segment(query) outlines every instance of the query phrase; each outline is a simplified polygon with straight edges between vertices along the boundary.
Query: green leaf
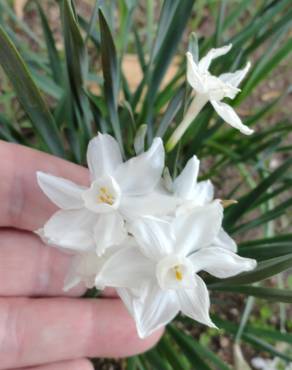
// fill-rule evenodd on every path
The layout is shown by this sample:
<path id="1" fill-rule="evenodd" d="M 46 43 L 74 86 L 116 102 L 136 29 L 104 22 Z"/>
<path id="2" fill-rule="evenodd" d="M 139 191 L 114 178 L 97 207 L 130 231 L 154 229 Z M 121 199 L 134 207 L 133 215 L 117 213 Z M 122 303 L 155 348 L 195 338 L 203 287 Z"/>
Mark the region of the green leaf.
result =
<path id="1" fill-rule="evenodd" d="M 224 225 L 227 229 L 234 225 L 237 220 L 246 212 L 250 209 L 252 205 L 256 202 L 259 197 L 263 195 L 266 191 L 271 186 L 278 180 L 287 173 L 288 169 L 292 164 L 292 158 L 288 159 L 279 167 L 271 174 L 261 182 L 260 181 L 259 185 L 248 194 L 240 199 L 238 203 L 232 207 L 226 210 L 224 221 Z"/>
<path id="2" fill-rule="evenodd" d="M 156 349 L 157 348 L 155 348 L 150 351 L 146 352 L 143 356 L 147 362 L 151 365 L 151 369 L 156 370 L 171 370 L 171 368 L 169 364 L 167 363 L 166 359 L 161 357 L 158 353 Z"/>
<path id="3" fill-rule="evenodd" d="M 108 25 L 101 9 L 99 9 L 99 17 L 101 37 L 101 49 L 102 67 L 104 79 L 104 91 L 105 97 L 108 107 L 109 114 L 111 123 L 112 123 L 114 133 L 119 143 L 122 151 L 123 150 L 121 130 L 118 113 L 118 101 L 119 85 L 120 79 L 116 51 L 113 39 Z"/>
<path id="4" fill-rule="evenodd" d="M 42 26 L 47 48 L 48 55 L 53 76 L 54 80 L 58 85 L 62 84 L 63 78 L 63 69 L 55 43 L 53 35 L 51 30 L 46 16 L 39 2 L 34 2 L 36 3 L 41 20 Z"/>
<path id="5" fill-rule="evenodd" d="M 172 325 L 167 326 L 167 330 L 177 343 L 185 354 L 188 359 L 192 365 L 196 364 L 196 367 L 201 370 L 211 370 L 210 366 L 205 362 L 206 354 L 201 352 L 201 348 L 199 348 L 198 343 L 194 339 L 187 336 L 181 331 L 177 329 Z M 226 367 L 225 368 L 221 367 L 221 369 L 227 370 L 230 368 Z"/>
<path id="6" fill-rule="evenodd" d="M 84 83 L 87 77 L 88 67 L 87 53 L 85 47 L 80 28 L 78 24 L 73 0 L 62 0 L 60 3 L 61 7 L 62 21 L 65 50 L 67 74 L 66 99 L 66 121 L 68 128 L 67 134 L 70 145 L 73 150 L 76 159 L 78 163 L 82 163 L 84 158 L 85 150 L 88 141 L 93 135 L 91 122 L 92 118 L 89 102 L 84 90 Z"/>
<path id="7" fill-rule="evenodd" d="M 248 222 L 239 225 L 235 227 L 230 229 L 230 232 L 234 233 L 237 232 L 245 232 L 251 229 L 267 223 L 283 215 L 287 210 L 289 208 L 292 206 L 292 199 L 283 202 L 276 207 L 267 212 L 260 216 Z"/>
<path id="8" fill-rule="evenodd" d="M 66 58 L 66 62 L 71 90 L 75 99 L 76 103 L 80 105 L 80 97 L 82 94 L 84 76 L 87 71 L 87 67 L 86 54 L 84 46 L 84 42 L 79 29 L 70 0 L 62 0 L 62 7 L 61 9 L 62 13 L 63 29 L 65 46 Z"/>
<path id="9" fill-rule="evenodd" d="M 269 245 L 249 246 L 251 247 L 240 248 L 238 253 L 243 257 L 255 258 L 256 259 L 260 261 L 284 255 L 291 253 L 292 253 L 292 242 L 288 243 L 282 243 Z"/>
<path id="10" fill-rule="evenodd" d="M 161 339 L 158 344 L 158 349 L 162 354 L 168 360 L 174 370 L 191 370 L 190 364 L 189 364 L 184 356 L 180 353 L 175 350 L 174 345 L 170 340 L 167 335 L 164 335 Z"/>
<path id="11" fill-rule="evenodd" d="M 42 42 L 33 30 L 21 19 L 17 17 L 13 9 L 10 7 L 9 2 L 5 1 L 1 1 L 3 2 L 0 2 L 0 12 L 2 13 L 6 12 L 9 17 L 16 23 L 17 27 L 23 31 L 29 38 L 35 42 L 38 46 L 43 47 L 43 43 Z"/>
<path id="12" fill-rule="evenodd" d="M 246 335 L 251 335 L 264 338 L 267 340 L 271 340 L 275 342 L 284 342 L 292 344 L 292 333 L 282 333 L 279 331 L 271 329 L 267 329 L 254 326 L 256 325 L 246 325 L 243 336 Z M 223 329 L 232 334 L 236 334 L 238 329 L 238 324 L 235 324 L 230 321 L 226 321 L 216 316 L 212 316 L 213 321 L 218 327 Z"/>
<path id="13" fill-rule="evenodd" d="M 163 116 L 159 123 L 156 135 L 158 137 L 163 137 L 167 131 L 168 128 L 174 119 L 176 115 L 182 106 L 183 100 L 183 98 L 185 94 L 185 90 L 183 87 L 179 89 L 175 95 L 171 100 L 166 110 L 165 111 Z"/>
<path id="14" fill-rule="evenodd" d="M 153 131 L 152 123 L 153 117 L 153 106 L 158 89 L 168 67 L 175 53 L 187 24 L 187 21 L 191 15 L 192 8 L 195 0 L 186 0 L 182 2 L 169 0 L 165 0 L 161 13 L 158 31 L 153 53 L 150 64 L 151 68 L 153 63 L 153 69 L 150 70 L 148 79 L 149 83 L 149 87 L 147 95 L 145 99 L 145 116 L 141 114 L 141 121 L 146 122 L 149 126 L 149 138 L 152 139 Z"/>
<path id="15" fill-rule="evenodd" d="M 252 344 L 257 348 L 258 348 L 262 351 L 265 351 L 271 354 L 272 354 L 272 356 L 281 358 L 285 360 L 285 361 L 292 362 L 292 357 L 285 354 L 279 351 L 271 345 L 265 341 L 256 337 L 256 336 L 249 334 L 244 334 L 243 337 L 244 340 Z"/>
<path id="16" fill-rule="evenodd" d="M 292 291 L 288 290 L 273 288 L 267 288 L 244 285 L 230 286 L 226 285 L 228 286 L 224 286 L 216 288 L 213 290 L 223 291 L 234 292 L 234 293 L 247 295 L 265 299 L 271 301 L 290 303 L 292 303 Z"/>
<path id="17" fill-rule="evenodd" d="M 220 281 L 216 279 L 216 283 L 214 278 L 212 281 L 209 287 L 212 289 L 223 286 L 230 285 L 247 284 L 263 280 L 276 274 L 286 270 L 292 267 L 292 253 L 287 255 L 286 255 L 259 262 L 257 266 L 254 270 L 247 272 L 241 274 L 230 278 L 224 279 Z"/>
<path id="18" fill-rule="evenodd" d="M 221 2 L 218 2 L 219 12 L 218 10 L 218 15 L 216 21 L 215 40 L 215 47 L 219 47 L 221 44 L 221 40 L 223 28 L 224 18 L 225 18 L 226 6 L 226 0 L 222 0 Z"/>
<path id="19" fill-rule="evenodd" d="M 239 96 L 235 103 L 238 104 L 247 96 L 249 95 L 256 85 L 266 77 L 292 50 L 292 39 L 288 39 L 288 41 L 280 48 L 276 52 L 271 58 L 267 58 L 263 59 L 263 63 L 258 63 L 242 88 L 242 92 Z"/>
<path id="20" fill-rule="evenodd" d="M 28 116 L 29 116 L 34 127 L 42 139 L 43 142 L 52 153 L 59 156 L 64 157 L 64 151 L 62 141 L 59 133 L 57 129 L 55 121 L 40 93 L 31 76 L 22 58 L 4 30 L 0 25 L 0 63 L 11 82 L 17 95 L 19 100 Z"/>

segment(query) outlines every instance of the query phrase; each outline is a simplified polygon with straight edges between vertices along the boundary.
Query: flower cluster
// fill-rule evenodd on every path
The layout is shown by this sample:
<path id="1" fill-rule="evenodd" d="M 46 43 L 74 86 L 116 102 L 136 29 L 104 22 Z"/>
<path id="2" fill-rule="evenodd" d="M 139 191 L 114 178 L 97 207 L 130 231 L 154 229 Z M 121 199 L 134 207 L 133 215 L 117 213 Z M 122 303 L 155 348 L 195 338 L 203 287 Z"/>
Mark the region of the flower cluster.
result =
<path id="1" fill-rule="evenodd" d="M 256 265 L 256 261 L 238 256 L 236 244 L 222 228 L 223 212 L 222 200 L 214 199 L 213 185 L 209 180 L 198 182 L 199 160 L 195 155 L 188 162 L 178 177 L 173 180 L 163 175 L 165 156 L 163 144 L 161 138 L 155 138 L 150 148 L 146 151 L 126 161 L 123 160 L 119 146 L 115 139 L 106 134 L 99 134 L 89 142 L 87 154 L 91 183 L 90 187 L 83 187 L 75 184 L 70 181 L 41 172 L 37 173 L 38 184 L 49 199 L 60 208 L 38 232 L 46 243 L 67 250 L 74 254 L 71 268 L 66 278 L 64 289 L 68 290 L 81 282 L 89 288 L 94 287 L 101 289 L 111 287 L 115 288 L 135 320 L 139 336 L 144 337 L 171 321 L 180 312 L 199 322 L 214 327 L 209 315 L 210 301 L 207 288 L 199 273 L 204 271 L 218 278 L 225 278 L 253 269 Z M 227 86 L 231 85 L 230 79 L 235 79 L 234 86 L 241 80 L 244 72 L 240 72 L 240 76 L 225 76 L 226 83 L 220 82 L 220 88 L 225 91 L 220 95 L 214 77 L 208 74 L 207 70 L 212 58 L 221 54 L 227 50 L 212 51 L 199 63 L 199 68 L 208 86 L 202 94 L 208 94 L 216 110 L 221 103 L 215 103 L 225 96 L 232 95 L 237 91 L 237 87 L 229 87 L 234 93 L 225 92 Z M 199 77 L 190 76 L 194 86 L 199 84 Z M 211 91 L 211 84 L 217 92 Z M 200 84 L 205 86 L 203 79 Z"/>

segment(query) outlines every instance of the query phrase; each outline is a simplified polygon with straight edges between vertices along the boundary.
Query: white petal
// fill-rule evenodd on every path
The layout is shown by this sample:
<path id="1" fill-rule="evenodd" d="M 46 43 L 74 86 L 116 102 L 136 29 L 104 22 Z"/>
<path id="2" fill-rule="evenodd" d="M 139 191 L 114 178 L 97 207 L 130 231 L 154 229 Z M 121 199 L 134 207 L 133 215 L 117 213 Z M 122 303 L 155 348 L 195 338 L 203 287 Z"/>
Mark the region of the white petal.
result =
<path id="1" fill-rule="evenodd" d="M 218 114 L 225 122 L 229 124 L 233 127 L 237 129 L 241 132 L 246 135 L 251 135 L 254 131 L 242 123 L 241 120 L 232 107 L 225 103 L 213 100 L 211 100 L 211 103 Z"/>
<path id="2" fill-rule="evenodd" d="M 214 197 L 214 187 L 211 181 L 209 180 L 205 180 L 207 181 L 202 181 L 197 184 L 195 191 L 198 202 L 202 205 L 206 204 L 212 201 Z"/>
<path id="3" fill-rule="evenodd" d="M 210 327 L 216 327 L 212 321 L 209 315 L 210 303 L 209 294 L 206 286 L 202 279 L 198 275 L 194 275 L 194 285 L 193 289 L 184 289 L 176 291 L 179 299 L 181 312 L 187 316 L 197 321 Z"/>
<path id="4" fill-rule="evenodd" d="M 77 209 L 83 207 L 83 201 L 81 195 L 86 188 L 79 186 L 68 180 L 41 172 L 37 172 L 37 180 L 40 187 L 47 197 L 60 208 L 65 209 Z"/>
<path id="5" fill-rule="evenodd" d="M 207 71 L 213 59 L 217 58 L 228 53 L 232 47 L 232 44 L 231 44 L 218 48 L 214 48 L 209 51 L 199 62 L 199 70 L 202 72 Z"/>
<path id="6" fill-rule="evenodd" d="M 119 145 L 115 139 L 111 136 L 107 134 L 103 134 L 99 133 L 98 136 L 91 140 L 89 143 L 87 151 L 87 161 L 88 165 L 91 175 L 92 181 L 104 175 L 112 175 L 116 169 L 122 162 L 122 157 Z"/>
<path id="7" fill-rule="evenodd" d="M 98 219 L 94 228 L 94 236 L 96 247 L 96 252 L 98 256 L 102 255 L 108 247 L 122 243 L 126 237 L 127 233 L 125 228 L 124 221 L 120 214 L 117 212 L 113 212 L 115 213 L 110 213 L 104 214 L 100 217 Z"/>
<path id="8" fill-rule="evenodd" d="M 255 260 L 241 257 L 234 253 L 226 249 L 215 247 L 211 247 L 202 249 L 194 253 L 190 258 L 192 262 L 194 267 L 197 272 L 203 270 L 218 278 L 225 278 L 233 276 L 245 271 L 249 271 L 255 268 L 257 264 Z"/>
<path id="9" fill-rule="evenodd" d="M 180 197 L 184 199 L 192 199 L 193 197 L 195 187 L 197 183 L 197 181 L 199 170 L 200 162 L 196 156 L 193 156 L 187 163 L 183 170 L 180 174 L 175 180 L 173 185 L 175 194 Z"/>
<path id="10" fill-rule="evenodd" d="M 207 181 L 202 181 L 196 184 L 196 185 L 193 191 L 192 198 L 191 200 L 187 200 L 185 201 L 177 208 L 176 213 L 177 216 L 185 214 L 192 212 L 195 207 L 205 205 L 209 203 L 213 200 L 214 196 L 214 189 L 213 185 L 210 180 L 205 180 Z"/>
<path id="11" fill-rule="evenodd" d="M 131 295 L 131 292 L 119 292 L 128 309 L 133 316 L 136 323 L 138 334 L 140 338 L 144 338 L 148 336 L 171 321 L 179 313 L 179 305 L 177 297 L 174 291 L 170 290 L 162 290 L 153 282 L 148 282 L 144 288 L 140 298 L 137 298 L 136 293 Z"/>
<path id="12" fill-rule="evenodd" d="M 88 288 L 92 288 L 95 284 L 95 280 L 96 276 L 99 272 L 109 255 L 108 256 L 98 257 L 94 251 L 91 251 L 83 253 L 74 256 L 68 273 L 65 279 L 64 286 L 64 291 L 68 291 L 80 282 L 81 282 Z M 103 289 L 103 286 L 97 288 Z"/>
<path id="13" fill-rule="evenodd" d="M 225 232 L 223 228 L 221 228 L 218 234 L 215 238 L 213 242 L 212 241 L 212 246 L 217 247 L 218 247 L 229 250 L 232 252 L 236 253 L 237 251 L 237 245 L 235 241 Z"/>
<path id="14" fill-rule="evenodd" d="M 163 144 L 160 138 L 155 138 L 149 150 L 143 153 L 138 156 L 134 157 L 120 165 L 115 173 L 115 177 L 122 190 L 123 194 L 130 195 L 140 195 L 150 193 L 158 183 L 161 177 L 164 165 L 164 151 Z"/>
<path id="15" fill-rule="evenodd" d="M 94 248 L 93 231 L 93 227 L 95 220 L 94 214 L 84 209 L 82 210 L 62 210 L 57 212 L 48 220 L 43 229 L 43 234 L 50 244 L 55 244 L 58 246 L 78 251 L 85 251 Z"/>
<path id="16" fill-rule="evenodd" d="M 176 207 L 178 203 L 178 199 L 172 195 L 171 195 L 157 191 L 154 191 L 146 196 L 123 196 L 120 205 L 119 210 L 127 219 L 132 221 L 140 217 L 147 215 L 158 216 L 164 216 L 175 211 Z"/>
<path id="17" fill-rule="evenodd" d="M 139 288 L 149 279 L 154 276 L 154 269 L 155 265 L 141 253 L 137 246 L 124 247 L 124 248 L 110 256 L 103 266 L 96 279 L 96 285 L 101 286 L 128 288 Z"/>
<path id="18" fill-rule="evenodd" d="M 236 95 L 240 92 L 240 89 L 234 87 L 230 84 L 225 83 L 218 78 L 218 77 L 211 75 L 210 74 L 206 80 L 206 84 L 208 91 L 208 98 L 211 102 L 212 100 L 216 101 L 220 101 L 224 98 L 227 97 L 231 99 L 234 99 Z"/>
<path id="19" fill-rule="evenodd" d="M 199 249 L 209 246 L 218 234 L 222 224 L 223 214 L 223 208 L 219 201 L 216 200 L 209 204 L 201 207 L 194 208 L 193 211 L 186 215 L 177 217 L 173 222 L 174 232 L 176 236 L 176 253 L 184 255 L 187 255 L 193 251 Z"/>
<path id="20" fill-rule="evenodd" d="M 140 249 L 144 255 L 153 260 L 156 261 L 172 253 L 174 250 L 175 237 L 172 231 L 172 227 L 170 223 L 161 219 L 150 217 L 144 217 L 137 220 L 131 225 L 130 232 L 133 234 L 137 241 Z"/>
<path id="21" fill-rule="evenodd" d="M 186 53 L 187 59 L 187 80 L 188 82 L 195 91 L 199 93 L 204 93 L 205 89 L 203 80 L 197 65 L 196 64 L 193 59 L 192 53 L 188 52 Z"/>
<path id="22" fill-rule="evenodd" d="M 220 75 L 219 78 L 221 80 L 225 83 L 227 83 L 235 87 L 238 87 L 242 80 L 244 79 L 250 68 L 251 64 L 249 61 L 244 68 L 233 73 L 225 73 Z"/>

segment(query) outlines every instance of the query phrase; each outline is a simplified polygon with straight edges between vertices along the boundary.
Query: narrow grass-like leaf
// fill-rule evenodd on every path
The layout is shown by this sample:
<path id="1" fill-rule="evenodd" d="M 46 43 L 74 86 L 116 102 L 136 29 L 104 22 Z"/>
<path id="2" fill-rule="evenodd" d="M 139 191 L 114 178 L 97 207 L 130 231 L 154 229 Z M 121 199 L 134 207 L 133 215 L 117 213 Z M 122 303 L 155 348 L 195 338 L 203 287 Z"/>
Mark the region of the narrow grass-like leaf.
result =
<path id="1" fill-rule="evenodd" d="M 0 63 L 11 82 L 18 97 L 25 111 L 30 118 L 33 125 L 48 148 L 52 153 L 60 156 L 64 156 L 64 150 L 60 135 L 56 127 L 56 123 L 32 78 L 22 58 L 4 30 L 0 25 Z"/>
<path id="2" fill-rule="evenodd" d="M 83 39 L 76 21 L 70 0 L 62 0 L 62 11 L 63 25 L 67 67 L 71 90 L 75 99 L 76 103 L 80 105 L 80 97 L 82 93 L 83 85 L 84 74 L 87 69 L 86 59 Z"/>
<path id="3" fill-rule="evenodd" d="M 264 192 L 278 180 L 287 173 L 288 169 L 292 164 L 292 158 L 289 158 L 279 167 L 271 174 L 265 179 L 254 189 L 247 195 L 241 198 L 239 202 L 233 207 L 228 209 L 225 216 L 224 223 L 225 227 L 227 228 L 234 224 L 252 205 Z"/>
<path id="4" fill-rule="evenodd" d="M 102 65 L 104 80 L 104 91 L 105 97 L 108 107 L 109 114 L 114 133 L 120 145 L 123 150 L 121 129 L 119 120 L 118 111 L 118 99 L 119 85 L 120 79 L 118 67 L 118 62 L 114 42 L 108 25 L 101 9 L 99 9 L 99 15 L 101 38 L 101 49 Z"/>
<path id="5" fill-rule="evenodd" d="M 182 106 L 183 100 L 183 98 L 185 94 L 185 90 L 182 86 L 177 92 L 170 102 L 158 126 L 158 130 L 157 131 L 156 136 L 161 137 L 163 137 L 167 131 L 168 128 L 174 119 L 177 113 Z"/>
<path id="6" fill-rule="evenodd" d="M 272 356 L 281 358 L 286 361 L 288 362 L 292 362 L 292 357 L 285 354 L 279 351 L 274 347 L 265 341 L 256 337 L 256 336 L 249 334 L 244 334 L 243 337 L 243 339 L 252 344 L 257 348 L 259 348 L 261 351 L 265 351 L 271 354 Z"/>
<path id="7" fill-rule="evenodd" d="M 210 357 L 210 352 L 206 357 L 206 352 L 202 354 L 202 349 L 200 345 L 196 341 L 177 329 L 173 325 L 169 325 L 167 330 L 171 335 L 185 354 L 189 360 L 192 365 L 196 364 L 196 367 L 201 370 L 212 370 L 205 360 L 209 360 L 214 361 L 213 354 Z M 229 370 L 228 366 L 223 367 L 219 368 L 225 370 Z M 220 364 L 220 359 L 218 361 Z M 218 367 L 218 362 L 217 365 Z"/>
<path id="8" fill-rule="evenodd" d="M 253 271 L 243 273 L 234 277 L 229 278 L 218 281 L 216 278 L 216 282 L 212 282 L 209 284 L 210 288 L 214 288 L 229 285 L 249 284 L 255 282 L 260 281 L 277 274 L 288 269 L 292 267 L 292 253 L 282 256 L 259 262 L 257 267 Z M 210 279 L 211 281 L 215 281 L 215 279 Z"/>
<path id="9" fill-rule="evenodd" d="M 273 288 L 269 288 L 250 286 L 246 285 L 228 286 L 229 285 L 216 288 L 214 290 L 232 292 L 236 294 L 242 294 L 264 299 L 271 301 L 290 303 L 292 303 L 292 291 L 288 290 Z"/>
<path id="10" fill-rule="evenodd" d="M 59 56 L 54 39 L 53 35 L 51 30 L 46 16 L 39 2 L 36 1 L 37 8 L 40 16 L 42 26 L 47 48 L 48 55 L 52 72 L 53 77 L 55 81 L 58 85 L 62 84 L 63 78 L 63 69 Z"/>
<path id="11" fill-rule="evenodd" d="M 191 367 L 189 363 L 183 355 L 175 350 L 173 343 L 170 340 L 167 335 L 164 335 L 161 339 L 158 344 L 158 349 L 167 359 L 171 365 L 173 369 L 178 370 L 191 370 Z"/>
<path id="12" fill-rule="evenodd" d="M 292 39 L 288 39 L 288 41 L 280 48 L 276 52 L 271 58 L 264 59 L 264 63 L 262 63 L 255 68 L 252 73 L 246 81 L 246 83 L 244 84 L 242 93 L 238 97 L 235 103 L 238 104 L 247 96 L 249 95 L 256 85 L 266 77 L 280 62 L 283 59 L 292 51 Z"/>
<path id="13" fill-rule="evenodd" d="M 156 348 L 145 353 L 143 356 L 145 359 L 150 365 L 151 369 L 156 370 L 172 370 L 166 359 L 161 357 L 158 353 L 156 349 Z"/>
<path id="14" fill-rule="evenodd" d="M 264 338 L 267 340 L 271 340 L 275 342 L 285 342 L 291 344 L 292 344 L 292 334 L 290 333 L 280 333 L 282 332 L 276 330 L 263 328 L 250 325 L 246 325 L 244 333 L 248 335 L 253 335 L 259 337 Z M 236 334 L 236 333 L 238 329 L 238 325 L 229 321 L 224 320 L 216 316 L 216 317 L 212 316 L 212 319 L 214 322 L 218 327 L 223 329 L 232 334 Z"/>
<path id="15" fill-rule="evenodd" d="M 179 2 L 173 14 L 173 8 L 171 8 L 171 13 L 172 17 L 169 21 L 167 31 L 163 33 L 163 37 L 159 43 L 159 48 L 156 54 L 153 54 L 153 69 L 151 69 L 148 81 L 149 81 L 149 86 L 146 98 L 145 99 L 145 115 L 143 114 L 140 119 L 149 125 L 149 138 L 151 141 L 153 134 L 153 106 L 155 101 L 155 97 L 161 82 L 170 63 L 176 51 L 178 45 L 181 39 L 192 10 L 194 0 L 186 0 L 182 2 Z M 165 0 L 165 4 L 174 2 L 169 0 Z M 162 13 L 161 19 L 166 18 Z"/>

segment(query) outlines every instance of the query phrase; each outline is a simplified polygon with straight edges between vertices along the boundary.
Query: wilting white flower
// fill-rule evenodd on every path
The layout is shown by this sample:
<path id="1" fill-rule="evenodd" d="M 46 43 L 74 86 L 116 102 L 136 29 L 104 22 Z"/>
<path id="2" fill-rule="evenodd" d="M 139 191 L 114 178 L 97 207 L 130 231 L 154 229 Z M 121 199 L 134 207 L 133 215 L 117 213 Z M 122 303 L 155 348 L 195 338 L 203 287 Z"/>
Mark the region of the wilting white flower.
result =
<path id="1" fill-rule="evenodd" d="M 87 154 L 87 160 L 91 178 L 91 186 L 87 188 L 75 184 L 68 180 L 41 172 L 36 173 L 39 185 L 45 194 L 61 209 L 52 216 L 44 226 L 42 236 L 52 244 L 77 251 L 86 251 L 95 250 L 100 256 L 108 246 L 121 243 L 127 234 L 124 222 L 145 215 L 162 215 L 168 212 L 170 208 L 174 206 L 174 199 L 156 190 L 164 165 L 164 148 L 160 138 L 155 138 L 149 150 L 123 163 L 122 157 L 118 143 L 110 136 L 106 134 L 100 134 L 89 142 Z"/>
<path id="2" fill-rule="evenodd" d="M 121 249 L 110 257 L 103 266 L 96 279 L 96 284 L 119 288 L 119 293 L 135 319 L 139 336 L 145 337 L 160 327 L 168 323 L 181 311 L 186 315 L 209 326 L 214 326 L 209 316 L 210 301 L 207 287 L 197 273 L 203 270 L 219 278 L 226 278 L 252 269 L 257 265 L 255 260 L 240 257 L 233 252 L 234 247 L 221 229 L 223 214 L 223 208 L 219 201 L 214 201 L 208 205 L 195 207 L 192 212 L 176 217 L 172 220 L 168 221 L 152 217 L 145 217 L 136 221 L 132 224 L 131 231 L 139 246 L 129 246 Z"/>
<path id="3" fill-rule="evenodd" d="M 174 147 L 194 119 L 208 101 L 210 102 L 220 117 L 226 122 L 246 135 L 252 134 L 253 130 L 244 125 L 241 120 L 232 107 L 222 101 L 225 97 L 232 99 L 240 92 L 239 85 L 246 75 L 250 67 L 249 61 L 244 68 L 233 73 L 225 73 L 217 77 L 213 75 L 209 72 L 209 67 L 213 59 L 226 54 L 230 51 L 232 44 L 220 48 L 212 49 L 200 60 L 198 64 L 194 61 L 192 54 L 189 52 L 186 53 L 187 59 L 187 79 L 196 94 L 183 120 L 174 132 L 167 144 L 167 149 L 170 150 Z"/>

